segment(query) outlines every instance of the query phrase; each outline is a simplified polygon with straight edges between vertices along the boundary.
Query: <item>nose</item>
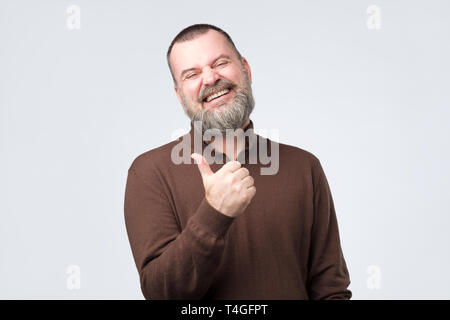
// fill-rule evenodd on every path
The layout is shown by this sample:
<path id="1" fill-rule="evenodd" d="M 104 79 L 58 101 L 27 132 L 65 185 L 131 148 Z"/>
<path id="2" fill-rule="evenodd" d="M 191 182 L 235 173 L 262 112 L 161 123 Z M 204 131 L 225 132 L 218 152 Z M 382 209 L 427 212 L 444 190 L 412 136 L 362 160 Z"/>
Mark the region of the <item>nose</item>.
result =
<path id="1" fill-rule="evenodd" d="M 206 66 L 203 71 L 202 73 L 203 77 L 203 86 L 211 86 L 215 84 L 219 77 L 215 70 L 212 69 L 208 66 Z"/>

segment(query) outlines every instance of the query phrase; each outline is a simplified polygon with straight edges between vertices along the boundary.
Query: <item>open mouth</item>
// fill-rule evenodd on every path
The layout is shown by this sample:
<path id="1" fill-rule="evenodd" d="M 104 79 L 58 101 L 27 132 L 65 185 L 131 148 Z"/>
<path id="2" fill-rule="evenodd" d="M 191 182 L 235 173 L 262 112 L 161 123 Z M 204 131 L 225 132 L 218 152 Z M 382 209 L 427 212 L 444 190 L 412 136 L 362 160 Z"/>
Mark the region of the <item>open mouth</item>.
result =
<path id="1" fill-rule="evenodd" d="M 230 89 L 224 89 L 220 91 L 219 91 L 208 96 L 204 99 L 203 98 L 203 103 L 208 103 L 217 101 L 221 101 L 221 100 L 226 98 L 229 94 L 230 93 Z"/>

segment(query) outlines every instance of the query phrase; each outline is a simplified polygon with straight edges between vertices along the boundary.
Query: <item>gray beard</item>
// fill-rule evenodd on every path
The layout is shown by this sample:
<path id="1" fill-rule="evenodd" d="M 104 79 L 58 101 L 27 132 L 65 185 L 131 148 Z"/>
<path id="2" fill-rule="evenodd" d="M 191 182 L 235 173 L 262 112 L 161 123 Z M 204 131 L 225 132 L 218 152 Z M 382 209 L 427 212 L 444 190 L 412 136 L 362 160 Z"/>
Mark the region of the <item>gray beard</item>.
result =
<path id="1" fill-rule="evenodd" d="M 203 134 L 207 130 L 219 130 L 221 133 L 226 134 L 226 130 L 229 129 L 235 130 L 242 127 L 249 117 L 254 108 L 255 103 L 252 92 L 251 86 L 245 72 L 244 71 L 245 84 L 245 88 L 237 88 L 236 95 L 234 99 L 230 101 L 228 106 L 218 108 L 211 110 L 207 110 L 203 109 L 197 112 L 192 112 L 192 109 L 182 94 L 183 108 L 188 117 L 194 122 L 197 121 L 201 121 Z"/>

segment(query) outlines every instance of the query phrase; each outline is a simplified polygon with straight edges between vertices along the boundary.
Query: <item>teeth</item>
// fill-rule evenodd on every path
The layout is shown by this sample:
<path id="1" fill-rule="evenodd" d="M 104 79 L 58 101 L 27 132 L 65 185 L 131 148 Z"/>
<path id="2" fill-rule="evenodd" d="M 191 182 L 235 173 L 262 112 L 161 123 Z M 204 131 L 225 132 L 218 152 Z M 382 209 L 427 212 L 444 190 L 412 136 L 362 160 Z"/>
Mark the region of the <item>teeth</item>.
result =
<path id="1" fill-rule="evenodd" d="M 225 94 L 229 92 L 229 90 L 227 89 L 225 89 L 207 97 L 206 101 L 208 102 L 215 98 L 216 98 Z"/>

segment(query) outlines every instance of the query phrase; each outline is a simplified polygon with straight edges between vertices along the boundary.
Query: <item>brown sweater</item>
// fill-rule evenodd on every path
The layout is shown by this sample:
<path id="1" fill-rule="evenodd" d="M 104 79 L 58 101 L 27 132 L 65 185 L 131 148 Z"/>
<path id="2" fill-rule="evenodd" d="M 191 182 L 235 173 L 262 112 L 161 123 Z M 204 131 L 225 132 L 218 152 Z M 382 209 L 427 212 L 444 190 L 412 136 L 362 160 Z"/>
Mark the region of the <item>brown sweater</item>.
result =
<path id="1" fill-rule="evenodd" d="M 311 153 L 299 148 L 279 143 L 279 169 L 276 175 L 261 175 L 260 168 L 268 165 L 256 164 L 243 163 L 254 179 L 256 194 L 243 214 L 236 218 L 230 218 L 217 211 L 206 202 L 201 176 L 196 164 L 174 164 L 171 158 L 172 148 L 180 142 L 179 139 L 145 153 L 136 158 L 129 169 L 125 195 L 125 221 L 132 251 L 139 274 L 143 294 L 146 299 L 349 299 L 352 294 L 347 288 L 350 283 L 349 275 L 341 248 L 337 221 L 332 197 L 326 177 L 318 159 Z M 210 167 L 215 173 L 223 164 L 213 163 Z M 193 126 L 191 122 L 190 138 L 193 153 Z M 255 146 L 247 142 L 245 153 Z M 264 139 L 270 152 L 270 139 Z M 228 161 L 227 156 L 218 153 L 213 156 L 221 156 Z M 252 121 L 246 129 L 254 128 Z M 202 148 L 208 145 L 204 142 Z"/>

